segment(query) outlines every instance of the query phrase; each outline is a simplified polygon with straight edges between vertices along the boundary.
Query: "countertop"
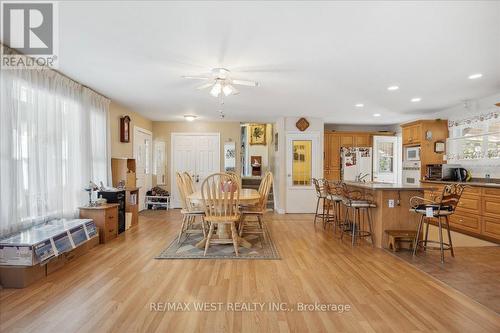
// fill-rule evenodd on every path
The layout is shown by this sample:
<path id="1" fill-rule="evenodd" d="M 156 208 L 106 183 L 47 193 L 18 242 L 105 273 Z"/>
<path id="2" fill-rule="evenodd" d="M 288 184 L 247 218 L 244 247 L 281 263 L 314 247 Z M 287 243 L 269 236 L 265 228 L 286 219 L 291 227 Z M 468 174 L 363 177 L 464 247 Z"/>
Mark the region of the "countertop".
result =
<path id="1" fill-rule="evenodd" d="M 491 179 L 489 182 L 483 181 L 474 181 L 474 180 L 467 182 L 448 181 L 436 180 L 425 180 L 421 181 L 422 183 L 445 184 L 452 184 L 457 183 L 471 186 L 488 187 L 496 188 L 500 188 L 500 180 L 495 179 Z"/>
<path id="2" fill-rule="evenodd" d="M 364 182 L 344 181 L 349 186 L 351 186 L 371 190 L 386 190 L 409 191 L 422 191 L 429 188 L 428 187 L 409 185 L 404 185 L 400 183 L 392 184 L 394 183 L 386 183 L 368 182 Z"/>
<path id="3" fill-rule="evenodd" d="M 106 209 L 114 207 L 118 207 L 120 205 L 117 203 L 107 203 L 105 204 L 104 204 L 96 206 L 83 206 L 78 208 L 80 209 L 89 210 L 93 210 Z"/>

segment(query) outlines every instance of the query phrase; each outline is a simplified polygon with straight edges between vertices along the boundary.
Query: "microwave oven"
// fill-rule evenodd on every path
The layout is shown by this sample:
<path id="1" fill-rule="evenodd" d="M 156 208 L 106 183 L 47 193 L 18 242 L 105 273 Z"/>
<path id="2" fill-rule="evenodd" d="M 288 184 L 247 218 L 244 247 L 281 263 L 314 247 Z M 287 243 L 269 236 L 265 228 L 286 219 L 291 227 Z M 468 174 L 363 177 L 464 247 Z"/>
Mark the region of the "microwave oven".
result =
<path id="1" fill-rule="evenodd" d="M 407 161 L 420 161 L 420 147 L 406 147 L 404 151 L 404 160 Z"/>

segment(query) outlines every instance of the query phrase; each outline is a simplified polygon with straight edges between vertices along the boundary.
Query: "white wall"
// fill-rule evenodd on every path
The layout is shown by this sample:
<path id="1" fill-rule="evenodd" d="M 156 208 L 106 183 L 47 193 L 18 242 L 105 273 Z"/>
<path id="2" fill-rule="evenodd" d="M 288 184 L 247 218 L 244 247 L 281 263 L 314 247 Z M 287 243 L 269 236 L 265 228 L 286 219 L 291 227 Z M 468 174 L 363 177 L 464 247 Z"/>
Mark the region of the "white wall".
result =
<path id="1" fill-rule="evenodd" d="M 286 178 L 286 160 L 285 149 L 286 145 L 285 132 L 285 118 L 281 117 L 275 122 L 273 126 L 273 138 L 275 133 L 279 134 L 278 135 L 278 151 L 274 151 L 272 155 L 272 160 L 271 164 L 274 177 L 274 187 L 273 191 L 275 207 L 275 211 L 281 214 L 285 213 L 285 206 Z"/>

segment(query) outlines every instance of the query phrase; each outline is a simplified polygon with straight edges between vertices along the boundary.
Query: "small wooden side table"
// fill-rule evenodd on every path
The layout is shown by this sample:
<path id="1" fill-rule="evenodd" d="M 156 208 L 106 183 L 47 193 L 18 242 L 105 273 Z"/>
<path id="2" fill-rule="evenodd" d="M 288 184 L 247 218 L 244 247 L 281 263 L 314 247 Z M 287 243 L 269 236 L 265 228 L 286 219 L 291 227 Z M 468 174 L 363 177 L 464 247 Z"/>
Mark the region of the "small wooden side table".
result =
<path id="1" fill-rule="evenodd" d="M 414 241 L 416 236 L 416 230 L 385 230 L 388 236 L 388 248 L 394 252 L 397 252 L 401 247 L 401 243 L 409 243 L 409 249 L 412 249 L 414 245 Z"/>
<path id="2" fill-rule="evenodd" d="M 118 204 L 106 204 L 94 207 L 79 207 L 80 211 L 80 218 L 85 218 L 92 219 L 96 225 L 99 229 L 99 237 L 100 243 L 105 243 L 110 240 L 116 238 L 118 234 Z"/>

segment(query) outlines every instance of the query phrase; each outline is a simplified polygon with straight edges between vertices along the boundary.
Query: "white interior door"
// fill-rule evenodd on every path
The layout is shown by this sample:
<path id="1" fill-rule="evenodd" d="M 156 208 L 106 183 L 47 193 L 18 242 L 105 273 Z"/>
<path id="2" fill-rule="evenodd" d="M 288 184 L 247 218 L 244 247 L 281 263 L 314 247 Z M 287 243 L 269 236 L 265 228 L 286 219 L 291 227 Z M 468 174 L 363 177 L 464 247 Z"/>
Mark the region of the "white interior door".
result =
<path id="1" fill-rule="evenodd" d="M 209 175 L 220 171 L 220 133 L 207 133 L 203 134 L 189 133 L 172 133 L 171 160 L 172 160 L 171 177 L 172 206 L 179 207 L 179 196 L 176 181 L 176 172 L 187 172 L 192 176 L 195 186 L 199 189 L 204 179 Z"/>
<path id="2" fill-rule="evenodd" d="M 396 183 L 398 182 L 398 169 L 399 167 L 398 162 L 400 158 L 398 146 L 398 139 L 394 136 L 374 136 L 373 141 L 373 181 L 377 182 Z"/>
<path id="3" fill-rule="evenodd" d="M 321 177 L 321 167 L 323 163 L 320 144 L 320 137 L 319 133 L 287 133 L 287 151 L 286 149 L 287 176 L 286 213 L 311 213 L 315 211 L 316 197 L 314 186 L 311 179 Z"/>
<path id="4" fill-rule="evenodd" d="M 134 157 L 136 161 L 136 177 L 137 179 L 136 184 L 139 188 L 139 210 L 145 210 L 144 200 L 146 192 L 150 190 L 152 186 L 152 133 L 149 131 L 138 127 L 134 127 Z"/>

